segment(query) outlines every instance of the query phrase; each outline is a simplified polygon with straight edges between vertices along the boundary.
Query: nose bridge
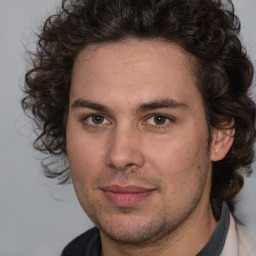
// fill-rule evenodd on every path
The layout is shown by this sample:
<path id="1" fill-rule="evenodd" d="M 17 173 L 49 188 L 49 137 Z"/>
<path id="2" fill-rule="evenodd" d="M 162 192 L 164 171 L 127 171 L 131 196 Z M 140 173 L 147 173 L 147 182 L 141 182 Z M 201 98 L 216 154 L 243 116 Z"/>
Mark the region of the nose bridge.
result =
<path id="1" fill-rule="evenodd" d="M 137 168 L 142 166 L 144 163 L 144 159 L 141 141 L 141 137 L 142 135 L 139 130 L 135 128 L 131 125 L 117 125 L 112 131 L 109 140 L 108 148 L 106 156 L 106 164 L 112 168 L 119 170 L 125 170 L 129 167 Z"/>

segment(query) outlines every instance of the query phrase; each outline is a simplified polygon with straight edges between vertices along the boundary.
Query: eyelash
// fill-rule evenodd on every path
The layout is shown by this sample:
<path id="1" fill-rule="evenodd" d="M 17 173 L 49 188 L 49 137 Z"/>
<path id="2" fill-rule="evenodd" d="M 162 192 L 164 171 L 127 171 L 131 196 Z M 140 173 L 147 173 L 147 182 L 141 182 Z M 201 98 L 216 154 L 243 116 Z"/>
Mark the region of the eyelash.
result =
<path id="1" fill-rule="evenodd" d="M 150 120 L 152 118 L 158 118 L 156 117 L 164 118 L 166 119 L 164 123 L 165 124 L 158 124 L 160 125 L 154 124 L 149 124 L 147 125 L 151 128 L 149 129 L 164 129 L 170 126 L 175 120 L 175 119 L 171 117 L 160 113 L 155 113 L 157 114 L 153 114 L 147 117 L 143 123 L 144 124 Z M 105 116 L 106 115 L 96 113 L 95 114 L 91 114 L 84 116 L 81 120 L 84 126 L 94 128 L 100 129 L 103 127 L 110 125 L 111 123 L 109 120 L 107 124 L 103 124 L 105 123 L 95 124 L 91 121 L 91 124 L 87 123 L 89 118 L 98 117 L 104 118 L 104 120 L 108 120 Z"/>
<path id="2" fill-rule="evenodd" d="M 155 124 L 151 125 L 149 123 L 150 128 L 152 128 L 156 130 L 157 129 L 164 129 L 168 128 L 171 124 L 172 123 L 176 120 L 175 119 L 171 117 L 160 113 L 156 113 L 156 114 L 151 115 L 148 117 L 147 118 L 145 122 L 148 122 L 149 120 L 149 119 L 158 117 L 165 118 L 165 120 L 164 124 L 159 125 Z"/>
<path id="3" fill-rule="evenodd" d="M 90 118 L 97 117 L 101 117 L 105 119 L 103 120 L 109 120 L 102 114 L 94 113 L 96 114 L 91 114 L 84 116 L 81 120 L 83 124 L 84 125 L 89 127 L 98 128 L 102 128 L 100 127 L 105 126 L 110 125 L 108 124 L 93 124 L 92 121 L 90 125 L 88 122 L 89 117 Z"/>

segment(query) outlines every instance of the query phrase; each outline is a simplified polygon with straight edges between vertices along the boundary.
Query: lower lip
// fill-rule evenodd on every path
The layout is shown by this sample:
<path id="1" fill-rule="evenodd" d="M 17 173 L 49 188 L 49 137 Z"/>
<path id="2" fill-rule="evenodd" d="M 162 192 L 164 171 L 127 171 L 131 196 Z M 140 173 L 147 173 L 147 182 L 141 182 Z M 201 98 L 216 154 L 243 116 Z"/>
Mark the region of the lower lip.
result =
<path id="1" fill-rule="evenodd" d="M 149 197 L 154 191 L 155 190 L 150 190 L 150 191 L 134 193 L 119 193 L 107 191 L 103 191 L 108 200 L 115 205 L 122 207 L 127 207 L 132 206 L 136 204 Z"/>

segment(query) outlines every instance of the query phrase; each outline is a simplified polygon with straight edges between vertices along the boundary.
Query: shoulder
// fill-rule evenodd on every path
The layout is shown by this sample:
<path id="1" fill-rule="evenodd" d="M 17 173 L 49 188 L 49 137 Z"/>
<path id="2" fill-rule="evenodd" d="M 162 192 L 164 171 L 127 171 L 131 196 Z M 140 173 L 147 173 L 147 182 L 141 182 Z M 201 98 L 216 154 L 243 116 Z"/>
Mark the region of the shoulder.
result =
<path id="1" fill-rule="evenodd" d="M 100 255 L 101 247 L 100 237 L 99 232 L 97 228 L 93 228 L 80 235 L 73 240 L 69 243 L 66 246 L 63 250 L 61 256 L 80 256 L 91 255 L 96 256 Z M 94 253 L 92 255 L 91 251 L 92 252 Z"/>
<path id="2" fill-rule="evenodd" d="M 256 238 L 252 238 L 248 233 L 245 227 L 245 226 L 242 225 L 238 223 L 237 222 L 236 227 L 238 235 L 239 247 L 239 252 L 240 252 L 239 256 L 247 256 L 256 255 Z"/>
<path id="3" fill-rule="evenodd" d="M 252 238 L 248 235 L 244 226 L 236 222 L 231 213 L 230 215 L 230 224 L 228 232 L 226 239 L 225 245 L 221 254 L 221 256 L 251 256 L 255 255 L 256 250 L 255 243 L 256 241 L 253 242 Z"/>

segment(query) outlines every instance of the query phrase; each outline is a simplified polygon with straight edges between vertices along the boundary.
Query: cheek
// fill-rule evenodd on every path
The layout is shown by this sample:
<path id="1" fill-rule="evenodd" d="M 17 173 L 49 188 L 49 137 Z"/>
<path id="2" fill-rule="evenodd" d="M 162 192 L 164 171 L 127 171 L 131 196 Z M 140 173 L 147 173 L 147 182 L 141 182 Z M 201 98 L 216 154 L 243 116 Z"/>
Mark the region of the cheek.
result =
<path id="1" fill-rule="evenodd" d="M 157 170 L 158 175 L 162 176 L 162 180 L 170 180 L 172 185 L 176 183 L 174 181 L 178 182 L 175 184 L 186 183 L 190 179 L 197 179 L 196 176 L 202 176 L 208 164 L 209 158 L 207 147 L 206 138 L 200 138 L 194 137 L 186 138 L 183 136 L 179 136 L 177 135 L 170 139 L 161 142 L 157 142 L 153 144 L 154 146 L 151 145 L 151 149 L 147 153 L 147 159 L 150 163 L 154 170 Z"/>
<path id="2" fill-rule="evenodd" d="M 170 140 L 171 141 L 166 141 L 162 143 L 157 143 L 153 144 L 154 146 L 148 151 L 147 155 L 148 155 L 147 159 L 153 164 L 157 166 L 161 170 L 165 170 L 171 173 L 177 170 L 181 169 L 187 165 L 194 162 L 196 153 L 196 150 L 192 148 L 194 146 L 190 145 L 190 146 L 186 143 L 187 142 Z"/>
<path id="3" fill-rule="evenodd" d="M 162 203 L 172 209 L 176 209 L 177 212 L 185 206 L 191 198 L 198 198 L 202 191 L 206 183 L 209 167 L 209 156 L 207 152 L 207 147 L 194 140 L 188 141 L 168 141 L 163 148 L 163 143 L 155 147 L 154 155 L 149 156 L 151 166 L 163 183 L 163 191 L 164 195 L 162 198 L 163 202 Z"/>
<path id="4" fill-rule="evenodd" d="M 85 138 L 82 133 L 74 132 L 70 132 L 67 137 L 67 148 L 71 174 L 73 184 L 78 198 L 82 206 L 86 211 L 90 213 L 90 209 L 95 212 L 95 188 L 93 184 L 99 175 L 99 173 L 102 168 L 100 164 L 103 160 L 100 160 L 100 155 L 99 146 L 95 142 L 93 143 L 89 138 Z"/>
<path id="5" fill-rule="evenodd" d="M 102 166 L 103 160 L 104 158 L 103 153 L 102 144 L 100 145 L 96 140 L 86 136 L 82 133 L 77 131 L 71 130 L 67 132 L 67 151 L 70 165 L 71 175 L 75 182 L 76 180 L 80 180 L 80 182 L 88 182 L 92 177 L 97 175 L 98 171 Z"/>

